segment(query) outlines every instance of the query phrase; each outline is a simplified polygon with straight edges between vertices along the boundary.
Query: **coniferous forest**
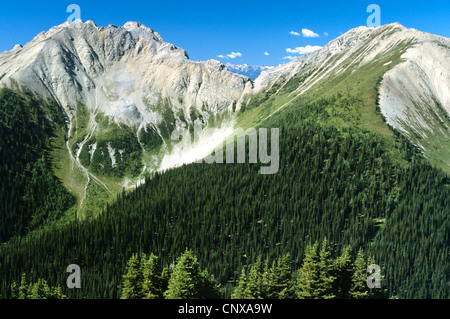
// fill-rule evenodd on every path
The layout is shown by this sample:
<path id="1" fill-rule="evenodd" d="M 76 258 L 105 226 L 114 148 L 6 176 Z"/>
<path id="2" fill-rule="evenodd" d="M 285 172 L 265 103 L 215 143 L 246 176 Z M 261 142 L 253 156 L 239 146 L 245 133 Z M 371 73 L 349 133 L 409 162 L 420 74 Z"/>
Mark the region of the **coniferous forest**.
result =
<path id="1" fill-rule="evenodd" d="M 0 291 L 2 298 L 19 297 L 18 288 L 24 273 L 30 282 L 40 282 L 49 296 L 60 287 L 67 298 L 176 298 L 213 296 L 231 298 L 357 298 L 381 297 L 416 298 L 450 298 L 449 248 L 450 178 L 445 173 L 432 167 L 419 151 L 396 131 L 391 141 L 358 125 L 342 125 L 353 120 L 346 117 L 362 102 L 349 96 L 340 96 L 314 101 L 300 100 L 260 125 L 280 128 L 280 169 L 275 175 L 259 175 L 260 164 L 192 164 L 148 176 L 144 184 L 131 191 L 123 192 L 96 217 L 80 220 L 61 218 L 76 201 L 54 176 L 46 150 L 49 139 L 58 125 L 62 126 L 64 121 L 56 117 L 50 120 L 39 113 L 44 108 L 56 114 L 56 106 L 3 89 L 0 96 L 1 163 Z M 382 289 L 375 295 L 363 286 L 361 277 L 369 263 L 381 266 Z M 65 285 L 69 264 L 77 264 L 82 268 L 81 289 L 68 289 Z M 185 292 L 182 283 L 195 277 L 196 289 Z M 131 287 L 140 287 L 136 296 L 130 295 Z M 312 281 L 316 286 L 305 286 Z M 22 297 L 33 293 L 22 292 Z"/>

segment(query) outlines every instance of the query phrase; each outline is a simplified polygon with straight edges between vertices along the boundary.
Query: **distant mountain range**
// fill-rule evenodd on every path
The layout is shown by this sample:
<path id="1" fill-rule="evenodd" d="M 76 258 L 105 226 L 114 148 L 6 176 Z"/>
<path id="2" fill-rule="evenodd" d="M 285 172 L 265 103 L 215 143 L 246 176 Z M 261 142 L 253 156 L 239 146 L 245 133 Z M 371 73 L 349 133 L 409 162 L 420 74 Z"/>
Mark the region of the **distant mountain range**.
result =
<path id="1" fill-rule="evenodd" d="M 253 80 L 255 80 L 260 75 L 262 71 L 267 70 L 272 68 L 271 66 L 267 66 L 249 65 L 245 64 L 237 65 L 229 63 L 225 64 L 225 65 L 229 71 L 247 76 L 248 77 Z"/>

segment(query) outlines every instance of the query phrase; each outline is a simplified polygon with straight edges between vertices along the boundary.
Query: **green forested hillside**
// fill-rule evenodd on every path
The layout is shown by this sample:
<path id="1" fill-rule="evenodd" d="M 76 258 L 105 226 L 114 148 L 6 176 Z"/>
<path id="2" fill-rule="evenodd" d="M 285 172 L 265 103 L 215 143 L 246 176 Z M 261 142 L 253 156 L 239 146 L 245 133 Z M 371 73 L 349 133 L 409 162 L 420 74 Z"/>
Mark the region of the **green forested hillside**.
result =
<path id="1" fill-rule="evenodd" d="M 361 125 L 350 125 L 352 110 L 363 102 L 348 96 L 337 96 L 312 102 L 300 99 L 262 124 L 264 128 L 280 127 L 280 170 L 274 175 L 259 175 L 259 164 L 192 164 L 149 177 L 145 184 L 130 192 L 121 194 L 98 218 L 57 225 L 33 233 L 24 239 L 3 245 L 0 249 L 0 283 L 2 296 L 7 297 L 12 280 L 18 282 L 22 273 L 32 273 L 35 278 L 45 278 L 52 286 L 62 285 L 67 277 L 65 270 L 68 264 L 79 264 L 82 270 L 82 289 L 70 290 L 63 287 L 63 292 L 71 298 L 120 298 L 122 279 L 128 259 L 135 253 L 153 253 L 161 258 L 162 264 L 170 264 L 187 248 L 192 249 L 199 261 L 225 288 L 222 292 L 227 297 L 236 285 L 243 266 L 253 264 L 258 256 L 273 260 L 289 252 L 293 269 L 299 268 L 308 245 L 327 238 L 334 259 L 349 244 L 356 250 L 363 247 L 380 265 L 390 296 L 424 298 L 450 298 L 448 263 L 450 189 L 448 176 L 428 165 L 426 160 L 403 138 L 397 134 L 389 142 L 380 134 L 365 130 Z"/>
<path id="2" fill-rule="evenodd" d="M 0 95 L 0 243 L 5 242 L 12 237 L 26 235 L 28 231 L 36 229 L 43 225 L 47 225 L 59 220 L 64 216 L 64 212 L 75 204 L 75 199 L 61 184 L 54 176 L 49 160 L 49 152 L 50 140 L 54 134 L 55 127 L 65 123 L 56 104 L 51 102 L 45 103 L 35 98 L 30 94 L 18 95 L 7 89 L 1 89 Z"/>

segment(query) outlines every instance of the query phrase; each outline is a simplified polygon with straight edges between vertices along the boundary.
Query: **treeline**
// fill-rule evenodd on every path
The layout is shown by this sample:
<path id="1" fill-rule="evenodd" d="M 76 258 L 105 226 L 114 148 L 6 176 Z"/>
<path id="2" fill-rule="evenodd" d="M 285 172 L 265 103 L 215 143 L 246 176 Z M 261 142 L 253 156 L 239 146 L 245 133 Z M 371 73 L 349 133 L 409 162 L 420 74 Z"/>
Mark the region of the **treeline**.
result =
<path id="1" fill-rule="evenodd" d="M 348 125 L 347 119 L 328 125 L 329 109 L 345 110 L 354 107 L 359 101 L 343 97 L 311 103 L 301 101 L 275 116 L 263 126 L 280 128 L 280 170 L 275 175 L 259 175 L 260 164 L 191 164 L 149 177 L 143 185 L 128 193 L 122 193 L 98 218 L 50 227 L 0 247 L 0 291 L 3 297 L 8 295 L 12 281 L 18 280 L 23 272 L 31 273 L 55 286 L 65 281 L 67 264 L 77 264 L 82 268 L 81 289 L 67 291 L 69 298 L 120 298 L 123 272 L 129 259 L 136 253 L 152 252 L 159 257 L 162 264 L 169 265 L 189 247 L 221 286 L 224 297 L 230 297 L 239 283 L 242 266 L 256 263 L 257 258 L 276 260 L 288 253 L 292 256 L 291 267 L 294 272 L 302 267 L 303 258 L 307 245 L 327 238 L 331 253 L 336 256 L 349 244 L 357 251 L 362 248 L 377 261 L 381 268 L 389 295 L 408 298 L 448 298 L 450 294 L 448 266 L 450 188 L 448 176 L 430 166 L 402 136 L 393 137 L 395 144 L 372 132 L 368 132 L 356 125 Z"/>

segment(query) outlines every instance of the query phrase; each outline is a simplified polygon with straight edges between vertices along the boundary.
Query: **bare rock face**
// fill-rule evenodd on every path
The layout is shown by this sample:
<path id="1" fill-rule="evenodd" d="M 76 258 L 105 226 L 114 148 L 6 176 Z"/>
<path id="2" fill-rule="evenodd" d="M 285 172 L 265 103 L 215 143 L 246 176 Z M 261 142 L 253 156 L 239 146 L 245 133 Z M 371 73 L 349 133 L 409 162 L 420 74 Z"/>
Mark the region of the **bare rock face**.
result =
<path id="1" fill-rule="evenodd" d="M 252 90 L 252 82 L 246 77 L 231 73 L 219 61 L 192 62 L 184 50 L 164 41 L 158 33 L 136 22 L 127 22 L 123 27 L 109 26 L 105 28 L 96 26 L 92 21 L 82 22 L 78 20 L 71 24 L 65 23 L 40 34 L 22 48 L 17 46 L 13 50 L 0 55 L 0 66 L 1 84 L 19 89 L 27 88 L 45 98 L 53 98 L 62 106 L 70 117 L 69 107 L 81 103 L 91 110 L 97 110 L 108 116 L 112 116 L 117 122 L 132 125 L 139 125 L 143 123 L 156 124 L 162 121 L 161 112 L 161 105 L 169 105 L 174 112 L 184 110 L 188 121 L 189 111 L 193 108 L 200 112 L 219 112 L 231 107 L 235 103 L 239 105 L 241 97 Z"/>
<path id="2" fill-rule="evenodd" d="M 416 33 L 417 43 L 405 52 L 402 56 L 404 61 L 385 74 L 381 87 L 380 94 L 381 109 L 389 124 L 406 133 L 413 129 L 415 133 L 425 138 L 428 133 L 436 129 L 432 124 L 437 117 L 442 123 L 445 115 L 450 118 L 450 39 L 427 34 Z"/>

